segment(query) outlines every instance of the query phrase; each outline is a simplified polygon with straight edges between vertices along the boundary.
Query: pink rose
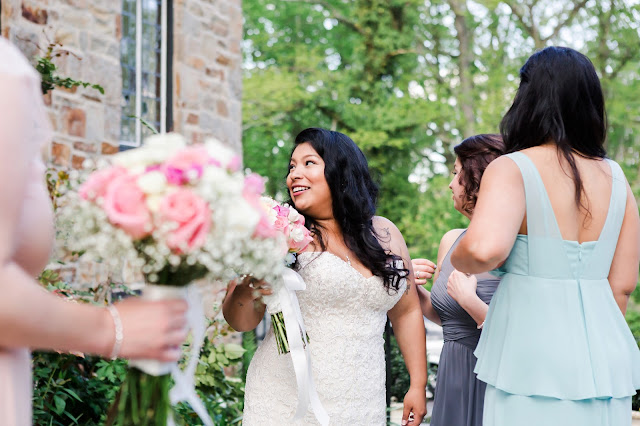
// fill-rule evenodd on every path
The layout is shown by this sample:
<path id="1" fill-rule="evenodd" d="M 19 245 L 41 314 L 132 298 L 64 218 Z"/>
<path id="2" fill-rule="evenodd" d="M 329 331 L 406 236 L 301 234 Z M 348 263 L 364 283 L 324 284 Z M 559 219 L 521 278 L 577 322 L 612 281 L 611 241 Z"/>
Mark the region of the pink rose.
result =
<path id="1" fill-rule="evenodd" d="M 289 249 L 293 252 L 299 252 L 305 249 L 313 240 L 309 230 L 305 227 L 301 225 L 296 225 L 291 229 L 288 240 Z"/>
<path id="2" fill-rule="evenodd" d="M 305 226 L 305 218 L 304 216 L 300 214 L 298 219 L 297 219 L 295 223 L 299 225 Z"/>
<path id="3" fill-rule="evenodd" d="M 211 212 L 207 203 L 188 189 L 178 189 L 163 198 L 159 209 L 162 220 L 174 222 L 177 224 L 177 228 L 172 230 L 167 240 L 167 246 L 178 253 L 181 253 L 194 250 L 204 245 L 206 238 L 211 226 Z"/>
<path id="4" fill-rule="evenodd" d="M 282 233 L 287 237 L 289 236 L 289 222 L 287 218 L 282 216 L 278 216 L 275 221 L 274 225 L 273 225 L 276 230 Z"/>
<path id="5" fill-rule="evenodd" d="M 145 201 L 145 195 L 138 187 L 136 182 L 139 177 L 125 173 L 115 177 L 107 187 L 104 197 L 103 207 L 110 222 L 121 228 L 135 239 L 141 239 L 150 233 L 152 229 L 151 216 Z"/>
<path id="6" fill-rule="evenodd" d="M 245 177 L 244 184 L 243 195 L 247 201 L 253 202 L 255 200 L 259 201 L 259 197 L 261 196 L 265 189 L 265 180 L 258 174 L 253 173 Z"/>
<path id="7" fill-rule="evenodd" d="M 276 210 L 278 216 L 281 217 L 288 218 L 288 217 L 290 210 L 289 208 L 284 206 L 278 205 L 277 204 L 274 208 L 274 210 Z"/>
<path id="8" fill-rule="evenodd" d="M 126 174 L 127 170 L 121 167 L 111 167 L 106 169 L 95 171 L 89 177 L 86 182 L 83 183 L 79 189 L 79 195 L 84 199 L 90 201 L 94 201 L 105 196 L 108 185 L 117 177 Z"/>
<path id="9" fill-rule="evenodd" d="M 265 213 L 261 211 L 260 214 L 260 219 L 257 225 L 253 235 L 254 237 L 263 238 L 274 238 L 278 232 Z"/>
<path id="10" fill-rule="evenodd" d="M 163 170 L 168 182 L 172 184 L 179 185 L 189 182 L 189 172 L 194 172 L 198 178 L 202 176 L 204 166 L 210 163 L 211 159 L 205 147 L 201 145 L 194 145 L 180 150 L 163 165 Z"/>
<path id="11" fill-rule="evenodd" d="M 241 160 L 239 156 L 235 155 L 231 159 L 227 165 L 227 170 L 231 171 L 232 172 L 236 172 L 240 170 L 241 166 Z"/>

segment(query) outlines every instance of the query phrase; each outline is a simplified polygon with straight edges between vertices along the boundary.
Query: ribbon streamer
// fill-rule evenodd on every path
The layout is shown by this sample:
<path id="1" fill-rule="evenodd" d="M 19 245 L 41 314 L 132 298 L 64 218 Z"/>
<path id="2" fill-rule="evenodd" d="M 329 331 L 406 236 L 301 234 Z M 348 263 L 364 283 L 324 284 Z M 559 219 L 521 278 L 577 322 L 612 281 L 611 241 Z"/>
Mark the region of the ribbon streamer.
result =
<path id="1" fill-rule="evenodd" d="M 329 425 L 329 417 L 318 396 L 313 379 L 310 354 L 306 347 L 308 343 L 306 331 L 297 297 L 295 292 L 305 290 L 306 284 L 300 275 L 291 269 L 285 268 L 282 277 L 284 284 L 277 292 L 278 301 L 281 308 L 286 329 L 289 346 L 298 388 L 298 404 L 293 420 L 299 420 L 303 418 L 310 404 L 316 418 L 323 426 Z"/>
<path id="2" fill-rule="evenodd" d="M 161 362 L 153 360 L 131 361 L 130 364 L 150 375 L 158 376 L 170 373 L 175 383 L 169 393 L 171 404 L 174 405 L 182 401 L 188 402 L 205 426 L 215 426 L 202 402 L 195 391 L 194 377 L 206 331 L 205 317 L 198 289 L 194 284 L 186 287 L 182 287 L 155 285 L 147 285 L 143 290 L 143 298 L 149 300 L 160 300 L 176 298 L 183 298 L 188 302 L 187 321 L 192 333 L 192 341 L 185 369 L 181 370 L 176 362 Z M 170 416 L 166 426 L 175 426 L 174 419 Z"/>

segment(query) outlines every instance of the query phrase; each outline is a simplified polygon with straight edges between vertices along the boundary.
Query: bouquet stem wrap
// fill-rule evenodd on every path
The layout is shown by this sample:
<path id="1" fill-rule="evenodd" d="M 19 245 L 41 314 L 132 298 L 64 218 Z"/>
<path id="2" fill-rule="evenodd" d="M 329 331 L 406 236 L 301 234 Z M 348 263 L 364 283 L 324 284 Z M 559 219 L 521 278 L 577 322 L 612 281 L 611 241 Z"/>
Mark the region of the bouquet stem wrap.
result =
<path id="1" fill-rule="evenodd" d="M 286 267 L 281 277 L 284 283 L 272 296 L 265 297 L 268 306 L 276 306 L 280 308 L 286 329 L 291 331 L 285 334 L 289 347 L 297 382 L 298 394 L 298 404 L 293 420 L 299 420 L 304 417 L 310 405 L 317 419 L 323 426 L 329 424 L 329 417 L 318 396 L 313 379 L 310 354 L 306 347 L 308 343 L 307 336 L 296 292 L 306 289 L 306 285 L 300 274 Z M 276 315 L 280 313 L 270 311 L 271 315 Z"/>
<path id="2" fill-rule="evenodd" d="M 186 299 L 189 307 L 187 313 L 188 326 L 192 332 L 192 342 L 184 372 L 176 362 L 162 362 L 155 360 L 136 360 L 130 362 L 130 369 L 125 380 L 118 404 L 117 424 L 174 425 L 173 417 L 169 415 L 170 407 L 182 401 L 188 402 L 205 426 L 213 426 L 213 423 L 195 390 L 194 376 L 206 331 L 205 318 L 198 290 L 194 285 L 183 286 L 155 285 L 148 284 L 143 288 L 142 298 L 148 300 Z M 172 378 L 174 385 L 169 391 Z"/>

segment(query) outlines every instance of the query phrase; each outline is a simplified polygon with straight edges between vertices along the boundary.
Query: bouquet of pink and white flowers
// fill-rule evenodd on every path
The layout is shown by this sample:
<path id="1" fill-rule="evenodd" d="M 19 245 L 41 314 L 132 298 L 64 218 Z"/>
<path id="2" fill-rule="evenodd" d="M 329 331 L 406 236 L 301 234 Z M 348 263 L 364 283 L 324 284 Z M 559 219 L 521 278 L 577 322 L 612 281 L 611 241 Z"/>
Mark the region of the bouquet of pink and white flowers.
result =
<path id="1" fill-rule="evenodd" d="M 287 242 L 288 252 L 284 262 L 290 266 L 295 260 L 295 254 L 305 249 L 313 240 L 309 230 L 305 226 L 305 218 L 294 208 L 286 204 L 282 204 L 268 197 L 263 197 L 262 201 L 269 222 L 275 231 L 285 236 Z M 285 287 L 286 283 L 283 279 L 278 279 L 271 284 L 273 294 L 269 296 L 262 296 L 270 315 L 279 353 L 284 354 L 289 352 L 289 345 L 282 307 L 282 299 L 288 291 Z M 308 338 L 301 327 L 303 344 L 306 345 Z M 297 305 L 297 300 L 293 303 Z"/>
<path id="2" fill-rule="evenodd" d="M 284 267 L 282 260 L 287 250 L 285 240 L 265 218 L 261 201 L 265 181 L 257 175 L 243 176 L 239 157 L 221 143 L 212 139 L 203 144 L 187 146 L 182 137 L 176 134 L 161 134 L 146 139 L 143 147 L 114 154 L 108 164 L 91 174 L 78 191 L 66 194 L 60 213 L 62 221 L 71 224 L 66 243 L 69 248 L 118 269 L 125 263 L 141 271 L 147 283 L 142 294 L 154 298 L 186 297 L 187 287 L 192 281 L 203 278 L 227 281 L 236 277 L 238 272 L 250 269 L 254 276 L 271 281 L 280 276 Z M 188 395 L 173 395 L 169 402 L 168 389 L 172 375 L 178 389 L 192 388 L 195 363 L 189 362 L 185 374 L 175 365 L 147 361 L 133 363 L 118 402 L 118 424 L 129 424 L 155 419 L 154 424 L 165 424 L 172 403 L 187 399 L 207 425 L 210 420 L 193 391 Z M 200 324 L 191 324 L 193 331 L 191 358 L 196 360 L 205 331 Z M 190 309 L 203 309 L 197 300 L 189 300 Z M 202 315 L 188 315 L 193 318 L 204 320 Z"/>

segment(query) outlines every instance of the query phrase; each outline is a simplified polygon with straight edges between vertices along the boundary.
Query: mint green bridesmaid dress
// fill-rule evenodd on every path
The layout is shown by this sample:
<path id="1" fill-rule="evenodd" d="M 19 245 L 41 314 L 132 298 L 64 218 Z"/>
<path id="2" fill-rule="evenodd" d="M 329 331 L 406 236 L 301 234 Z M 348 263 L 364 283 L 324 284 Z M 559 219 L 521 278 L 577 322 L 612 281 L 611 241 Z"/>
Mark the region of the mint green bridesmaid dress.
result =
<path id="1" fill-rule="evenodd" d="M 525 186 L 528 235 L 519 235 L 506 262 L 498 271 L 502 280 L 491 302 L 482 334 L 475 353 L 478 359 L 475 370 L 479 379 L 487 383 L 483 420 L 483 426 L 631 426 L 631 398 L 640 386 L 640 351 L 613 296 L 608 277 L 625 211 L 627 192 L 624 176 L 618 164 L 608 159 L 613 176 L 608 215 L 598 240 L 581 243 L 563 240 L 543 182 L 533 162 L 523 153 L 517 152 L 508 155 L 520 168 Z M 592 204 L 602 201 L 591 199 Z"/>

